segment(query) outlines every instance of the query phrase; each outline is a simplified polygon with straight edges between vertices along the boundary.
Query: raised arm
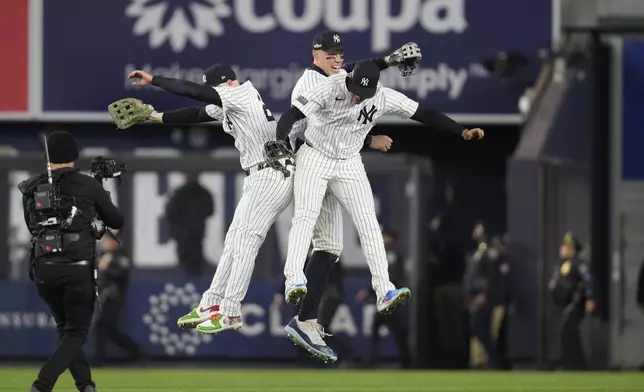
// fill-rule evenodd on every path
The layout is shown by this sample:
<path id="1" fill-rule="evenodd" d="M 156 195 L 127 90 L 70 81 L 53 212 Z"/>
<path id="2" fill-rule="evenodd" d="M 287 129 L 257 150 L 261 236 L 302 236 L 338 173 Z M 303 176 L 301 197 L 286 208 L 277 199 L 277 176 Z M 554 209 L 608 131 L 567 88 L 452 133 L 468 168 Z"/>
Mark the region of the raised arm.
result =
<path id="1" fill-rule="evenodd" d="M 417 44 L 413 42 L 409 42 L 396 50 L 389 55 L 381 58 L 373 58 L 374 63 L 379 67 L 381 71 L 387 69 L 389 66 L 398 65 L 401 75 L 404 77 L 411 75 L 418 65 L 422 57 L 421 51 Z M 353 62 L 342 67 L 348 72 L 352 72 L 357 62 Z"/>
<path id="2" fill-rule="evenodd" d="M 381 71 L 387 69 L 390 65 L 394 65 L 390 63 L 389 62 L 390 56 L 386 56 L 386 57 L 377 58 L 373 58 L 372 61 L 379 67 Z M 352 72 L 356 65 L 359 61 L 363 61 L 365 60 L 360 60 L 358 61 L 345 64 L 344 64 L 342 68 L 348 73 Z"/>
<path id="3" fill-rule="evenodd" d="M 433 130 L 441 132 L 445 132 L 460 136 L 467 140 L 471 139 L 476 135 L 480 140 L 484 135 L 484 131 L 478 128 L 469 130 L 449 117 L 438 111 L 432 109 L 420 107 L 418 102 L 411 100 L 403 94 L 392 89 L 383 87 L 383 91 L 386 97 L 386 102 L 384 112 L 388 114 L 396 115 L 403 118 L 408 118 L 419 122 L 429 127 Z"/>
<path id="4" fill-rule="evenodd" d="M 200 101 L 207 103 L 216 105 L 222 107 L 222 101 L 218 92 L 213 87 L 184 80 L 164 77 L 160 76 L 153 76 L 146 72 L 139 70 L 135 70 L 128 75 L 128 79 L 139 79 L 133 83 L 133 85 L 142 86 L 153 85 L 171 93 Z"/>
<path id="5" fill-rule="evenodd" d="M 220 107 L 213 105 L 202 105 L 204 106 L 187 107 L 165 112 L 154 112 L 150 115 L 150 119 L 155 122 L 161 123 L 178 124 L 186 124 L 203 123 L 215 121 L 222 121 L 223 117 L 223 111 Z"/>

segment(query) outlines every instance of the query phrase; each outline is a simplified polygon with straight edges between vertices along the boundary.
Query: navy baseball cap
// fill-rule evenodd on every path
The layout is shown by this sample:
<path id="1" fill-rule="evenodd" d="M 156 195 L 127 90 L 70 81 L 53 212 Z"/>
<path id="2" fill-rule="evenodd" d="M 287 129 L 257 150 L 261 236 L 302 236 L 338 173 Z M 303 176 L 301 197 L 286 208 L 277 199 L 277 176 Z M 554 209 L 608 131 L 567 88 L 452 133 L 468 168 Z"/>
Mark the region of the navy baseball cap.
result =
<path id="1" fill-rule="evenodd" d="M 326 30 L 318 33 L 314 36 L 313 41 L 313 50 L 321 50 L 327 52 L 341 52 L 344 50 L 341 41 L 339 33 L 334 31 Z"/>
<path id="2" fill-rule="evenodd" d="M 203 77 L 203 83 L 210 86 L 216 86 L 229 80 L 233 81 L 238 79 L 234 71 L 229 65 L 221 64 L 215 64 L 210 67 L 204 72 Z"/>
<path id="3" fill-rule="evenodd" d="M 348 78 L 347 88 L 352 93 L 363 99 L 372 98 L 376 93 L 378 83 L 380 74 L 380 68 L 376 65 L 374 61 L 368 60 L 370 61 L 359 61 L 356 65 L 353 71 Z"/>

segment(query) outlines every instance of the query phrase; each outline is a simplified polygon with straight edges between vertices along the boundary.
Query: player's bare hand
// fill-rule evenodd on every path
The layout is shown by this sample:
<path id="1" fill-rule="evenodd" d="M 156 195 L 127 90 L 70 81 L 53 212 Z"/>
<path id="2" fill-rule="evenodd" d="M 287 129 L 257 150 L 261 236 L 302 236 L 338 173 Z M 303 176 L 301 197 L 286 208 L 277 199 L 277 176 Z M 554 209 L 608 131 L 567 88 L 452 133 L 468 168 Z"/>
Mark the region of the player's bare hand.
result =
<path id="1" fill-rule="evenodd" d="M 373 135 L 371 141 L 370 148 L 384 152 L 387 152 L 391 147 L 393 143 L 393 140 L 389 137 L 385 135 Z"/>
<path id="2" fill-rule="evenodd" d="M 132 85 L 139 86 L 144 86 L 151 85 L 153 77 L 152 75 L 144 71 L 138 70 L 134 70 L 128 75 L 128 79 L 137 79 L 132 82 Z"/>
<path id="3" fill-rule="evenodd" d="M 474 128 L 476 129 L 468 129 L 463 131 L 462 135 L 465 140 L 470 140 L 474 138 L 475 137 L 477 137 L 477 139 L 482 139 L 484 136 L 484 132 L 483 130 L 479 128 Z"/>
<path id="4" fill-rule="evenodd" d="M 361 289 L 356 295 L 356 302 L 360 304 L 361 303 L 365 301 L 369 296 L 369 291 L 366 289 Z"/>

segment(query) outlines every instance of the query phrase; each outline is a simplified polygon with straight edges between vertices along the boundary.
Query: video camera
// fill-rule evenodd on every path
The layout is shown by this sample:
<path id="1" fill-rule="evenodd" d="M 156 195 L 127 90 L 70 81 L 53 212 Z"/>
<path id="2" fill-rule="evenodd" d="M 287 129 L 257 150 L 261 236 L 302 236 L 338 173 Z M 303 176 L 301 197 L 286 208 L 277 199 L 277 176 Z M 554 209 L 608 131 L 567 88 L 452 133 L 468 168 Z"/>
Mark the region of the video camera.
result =
<path id="1" fill-rule="evenodd" d="M 117 164 L 114 159 L 106 158 L 100 156 L 93 159 L 91 165 L 90 172 L 95 179 L 102 184 L 103 179 L 112 178 L 116 178 L 119 180 L 118 184 L 121 185 L 122 180 L 122 176 L 127 170 L 127 164 Z"/>
<path id="2" fill-rule="evenodd" d="M 90 171 L 91 174 L 102 186 L 103 180 L 110 178 L 118 178 L 118 185 L 122 185 L 122 176 L 127 170 L 127 164 L 118 164 L 114 159 L 97 156 L 92 161 Z M 120 244 L 118 240 L 114 235 L 104 224 L 101 229 L 96 231 L 96 238 L 99 239 L 103 237 L 107 233 Z M 100 222 L 100 218 L 96 220 Z"/>

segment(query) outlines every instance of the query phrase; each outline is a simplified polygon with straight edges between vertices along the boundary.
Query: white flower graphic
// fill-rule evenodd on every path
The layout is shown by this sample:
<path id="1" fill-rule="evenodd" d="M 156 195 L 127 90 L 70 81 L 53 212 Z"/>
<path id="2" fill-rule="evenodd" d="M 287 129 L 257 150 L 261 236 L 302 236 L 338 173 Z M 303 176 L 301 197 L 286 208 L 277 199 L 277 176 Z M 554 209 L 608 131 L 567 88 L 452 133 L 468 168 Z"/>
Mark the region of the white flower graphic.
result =
<path id="1" fill-rule="evenodd" d="M 226 0 L 203 0 L 181 1 L 181 5 L 173 5 L 173 0 L 131 0 L 125 11 L 125 16 L 136 19 L 133 28 L 133 33 L 138 36 L 149 34 L 148 43 L 152 49 L 158 48 L 168 41 L 172 50 L 177 53 L 183 51 L 189 42 L 196 48 L 203 49 L 208 45 L 209 35 L 220 36 L 224 34 L 224 28 L 221 18 L 231 17 L 232 11 Z"/>
<path id="2" fill-rule="evenodd" d="M 196 292 L 196 287 L 191 283 L 187 283 L 182 288 L 169 283 L 165 285 L 163 292 L 156 295 L 151 295 L 148 299 L 150 306 L 148 313 L 143 315 L 143 322 L 148 325 L 150 330 L 149 341 L 154 344 L 163 346 L 166 354 L 171 356 L 183 353 L 189 356 L 195 356 L 198 347 L 202 344 L 210 343 L 212 339 L 211 335 L 203 335 L 198 333 L 193 329 L 186 329 L 182 330 L 177 327 L 174 320 L 170 319 L 168 316 L 170 309 L 177 306 L 187 309 L 193 304 L 199 302 L 201 295 Z"/>

